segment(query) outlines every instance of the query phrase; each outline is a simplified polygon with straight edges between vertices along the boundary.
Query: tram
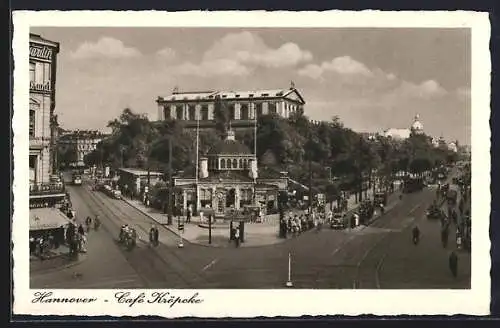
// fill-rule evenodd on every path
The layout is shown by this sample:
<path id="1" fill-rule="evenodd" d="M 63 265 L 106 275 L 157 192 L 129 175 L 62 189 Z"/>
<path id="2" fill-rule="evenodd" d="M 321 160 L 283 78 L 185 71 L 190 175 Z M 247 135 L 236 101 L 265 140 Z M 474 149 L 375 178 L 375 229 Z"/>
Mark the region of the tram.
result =
<path id="1" fill-rule="evenodd" d="M 74 175 L 73 173 L 72 180 L 72 184 L 75 185 L 82 185 L 82 178 L 80 174 L 75 173 Z"/>

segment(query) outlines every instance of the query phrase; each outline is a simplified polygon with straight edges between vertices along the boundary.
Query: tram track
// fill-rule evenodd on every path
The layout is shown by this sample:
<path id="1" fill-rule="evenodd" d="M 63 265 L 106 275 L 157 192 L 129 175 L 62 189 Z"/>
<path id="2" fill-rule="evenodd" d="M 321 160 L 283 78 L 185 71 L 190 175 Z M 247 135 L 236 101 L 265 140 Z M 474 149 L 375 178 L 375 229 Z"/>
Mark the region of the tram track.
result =
<path id="1" fill-rule="evenodd" d="M 179 263 L 179 259 L 165 245 L 161 244 L 156 249 L 150 246 L 147 238 L 139 238 L 139 242 L 134 250 L 128 251 L 119 245 L 120 250 L 126 259 L 149 288 L 193 288 L 199 283 L 207 283 L 205 279 L 191 268 L 188 267 L 186 263 Z M 112 202 L 106 201 L 95 195 L 84 186 L 77 192 L 78 196 L 82 198 L 93 214 L 105 219 L 101 220 L 102 224 L 106 231 L 113 239 L 118 244 L 115 231 L 119 231 L 123 224 L 130 224 L 133 219 L 130 214 L 126 213 Z M 150 233 L 139 225 L 134 225 L 146 236 Z M 128 218 L 128 221 L 123 218 Z"/>
<path id="2" fill-rule="evenodd" d="M 163 244 L 159 244 L 162 246 L 161 253 L 159 248 L 152 247 L 151 250 L 161 257 L 165 261 L 172 264 L 174 263 L 178 264 L 178 268 L 183 271 L 183 276 L 190 276 L 191 281 L 200 282 L 200 283 L 209 284 L 209 281 L 199 273 L 186 261 L 174 251 L 170 248 Z M 124 217 L 134 218 L 134 216 L 129 213 L 127 213 L 115 203 L 115 200 L 111 199 L 101 199 L 90 192 L 91 195 L 95 197 L 104 204 L 104 206 L 112 207 Z M 145 218 L 149 223 L 157 225 L 157 222 L 153 220 L 135 208 L 125 203 L 127 208 Z M 138 224 L 132 224 L 147 236 L 149 236 L 149 230 Z M 176 241 L 177 237 L 174 233 L 167 229 L 163 229 L 164 233 L 169 234 L 172 239 Z M 191 247 L 197 247 L 187 242 L 183 242 Z M 162 257 L 167 255 L 167 259 Z"/>

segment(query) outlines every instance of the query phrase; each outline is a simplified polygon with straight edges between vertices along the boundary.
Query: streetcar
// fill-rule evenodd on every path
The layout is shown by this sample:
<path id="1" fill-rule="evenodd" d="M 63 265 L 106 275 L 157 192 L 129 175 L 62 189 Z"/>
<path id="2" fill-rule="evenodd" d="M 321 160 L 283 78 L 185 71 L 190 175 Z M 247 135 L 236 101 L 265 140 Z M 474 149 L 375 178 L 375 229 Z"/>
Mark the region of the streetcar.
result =
<path id="1" fill-rule="evenodd" d="M 81 175 L 77 174 L 73 174 L 72 181 L 73 185 L 82 185 L 82 179 Z"/>

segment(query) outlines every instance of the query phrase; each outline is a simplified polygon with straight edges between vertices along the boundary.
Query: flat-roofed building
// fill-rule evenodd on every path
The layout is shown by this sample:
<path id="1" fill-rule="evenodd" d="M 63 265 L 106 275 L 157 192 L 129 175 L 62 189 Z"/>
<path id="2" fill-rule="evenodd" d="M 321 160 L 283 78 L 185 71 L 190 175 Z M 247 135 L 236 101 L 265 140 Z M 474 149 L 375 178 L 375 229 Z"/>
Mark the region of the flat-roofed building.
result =
<path id="1" fill-rule="evenodd" d="M 254 125 L 254 120 L 261 115 L 274 113 L 284 118 L 288 118 L 293 113 L 304 110 L 305 101 L 300 93 L 293 85 L 288 89 L 281 89 L 246 91 L 193 91 L 181 92 L 174 90 L 171 95 L 164 97 L 158 97 L 156 101 L 158 106 L 158 120 L 175 119 L 185 121 L 185 127 L 196 127 L 198 122 L 201 128 L 205 128 L 214 127 L 215 112 L 218 102 L 227 108 L 232 128 L 236 129 L 250 127 Z"/>

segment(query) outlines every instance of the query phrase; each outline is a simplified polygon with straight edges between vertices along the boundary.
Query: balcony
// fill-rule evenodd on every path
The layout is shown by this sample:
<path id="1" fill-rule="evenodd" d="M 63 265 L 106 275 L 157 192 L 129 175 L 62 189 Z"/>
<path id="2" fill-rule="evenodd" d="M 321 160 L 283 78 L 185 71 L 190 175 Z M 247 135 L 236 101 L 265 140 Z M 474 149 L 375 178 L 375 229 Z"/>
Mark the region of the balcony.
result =
<path id="1" fill-rule="evenodd" d="M 30 149 L 42 149 L 45 145 L 49 144 L 50 140 L 49 138 L 37 137 L 30 136 L 29 139 L 29 145 Z"/>
<path id="2" fill-rule="evenodd" d="M 58 183 L 53 182 L 51 183 L 46 183 L 30 184 L 29 194 L 31 198 L 35 198 L 56 197 L 65 197 L 65 189 L 64 184 L 60 182 Z"/>

